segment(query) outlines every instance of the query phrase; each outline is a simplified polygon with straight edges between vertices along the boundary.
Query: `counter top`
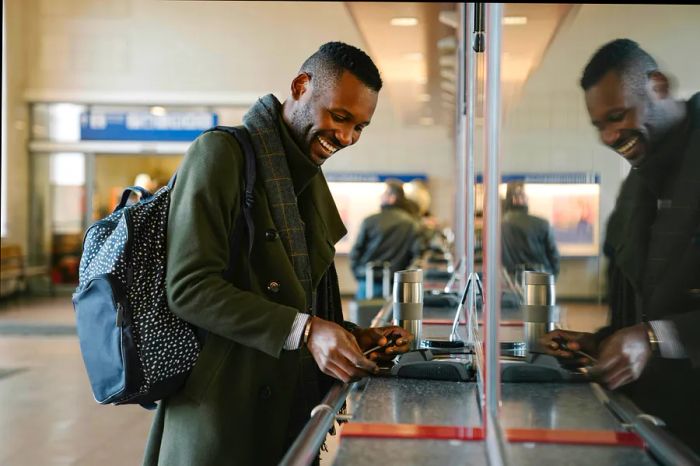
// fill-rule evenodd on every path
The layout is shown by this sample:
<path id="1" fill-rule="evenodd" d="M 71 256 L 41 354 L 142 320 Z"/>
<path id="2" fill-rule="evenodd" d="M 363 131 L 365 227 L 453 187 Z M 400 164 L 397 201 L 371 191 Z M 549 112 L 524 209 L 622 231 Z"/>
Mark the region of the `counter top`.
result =
<path id="1" fill-rule="evenodd" d="M 476 383 L 435 381 L 384 377 L 372 377 L 359 387 L 348 403 L 351 422 L 378 424 L 403 424 L 447 426 L 483 427 Z M 597 398 L 589 383 L 511 383 L 501 385 L 502 408 L 499 416 L 502 429 L 539 429 L 625 432 L 624 428 L 614 415 Z M 342 437 L 334 465 L 372 464 L 378 462 L 382 465 L 419 465 L 488 464 L 485 442 L 480 440 L 448 440 Z M 579 465 L 630 465 L 641 466 L 657 464 L 644 449 L 636 447 L 534 443 L 513 443 L 506 443 L 507 464 L 530 466 L 548 464 Z M 424 338 L 447 337 L 451 325 L 438 324 L 423 326 Z M 444 309 L 425 309 L 424 318 L 452 320 L 454 310 Z M 506 327 L 500 332 L 515 340 L 522 338 L 522 329 L 518 327 Z M 505 320 L 519 318 L 517 312 L 507 312 Z M 459 333 L 465 333 L 462 325 Z"/>

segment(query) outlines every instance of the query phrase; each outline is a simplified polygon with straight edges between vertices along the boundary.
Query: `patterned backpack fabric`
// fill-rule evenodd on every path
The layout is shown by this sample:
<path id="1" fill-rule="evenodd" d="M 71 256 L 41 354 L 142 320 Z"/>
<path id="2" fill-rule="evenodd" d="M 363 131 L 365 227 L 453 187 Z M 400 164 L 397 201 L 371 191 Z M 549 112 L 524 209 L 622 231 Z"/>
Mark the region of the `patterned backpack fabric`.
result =
<path id="1" fill-rule="evenodd" d="M 155 402 L 176 392 L 184 382 L 197 360 L 201 347 L 202 333 L 169 310 L 166 289 L 166 238 L 170 197 L 176 178 L 175 174 L 168 184 L 152 195 L 140 187 L 127 188 L 113 213 L 92 225 L 85 234 L 79 272 L 79 284 L 73 296 L 80 347 L 95 399 L 100 404 L 124 404 L 137 403 L 148 408 L 155 408 Z M 244 223 L 247 227 L 251 244 L 254 233 L 251 212 L 255 179 L 255 156 L 247 131 L 241 127 L 219 127 L 210 130 L 226 131 L 237 139 L 245 156 L 246 175 L 242 210 L 230 238 L 232 251 L 237 250 Z M 138 203 L 126 205 L 132 191 L 140 191 L 142 198 Z M 230 265 L 224 275 L 231 275 Z"/>

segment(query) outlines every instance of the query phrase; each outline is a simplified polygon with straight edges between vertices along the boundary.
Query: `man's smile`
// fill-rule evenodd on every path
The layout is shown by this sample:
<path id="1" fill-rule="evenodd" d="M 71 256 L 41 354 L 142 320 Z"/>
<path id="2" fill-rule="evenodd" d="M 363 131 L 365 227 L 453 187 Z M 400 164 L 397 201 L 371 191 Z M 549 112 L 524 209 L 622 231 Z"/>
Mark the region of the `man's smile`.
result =
<path id="1" fill-rule="evenodd" d="M 326 139 L 320 136 L 316 136 L 320 144 L 327 153 L 329 156 L 334 154 L 339 148 Z"/>

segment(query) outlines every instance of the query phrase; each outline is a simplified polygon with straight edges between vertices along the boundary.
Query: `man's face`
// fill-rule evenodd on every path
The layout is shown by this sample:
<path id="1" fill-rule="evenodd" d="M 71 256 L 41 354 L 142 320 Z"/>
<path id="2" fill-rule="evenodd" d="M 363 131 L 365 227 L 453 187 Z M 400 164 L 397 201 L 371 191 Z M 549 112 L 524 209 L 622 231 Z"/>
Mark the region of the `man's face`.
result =
<path id="1" fill-rule="evenodd" d="M 646 89 L 634 93 L 629 83 L 626 83 L 616 71 L 612 70 L 602 77 L 600 81 L 585 92 L 585 100 L 592 124 L 597 128 L 602 143 L 610 147 L 622 156 L 633 166 L 639 166 L 644 159 L 649 153 L 655 136 L 653 121 L 654 106 L 652 101 L 652 97 Z"/>
<path id="2" fill-rule="evenodd" d="M 335 84 L 329 83 L 324 90 L 322 83 L 314 83 L 313 78 L 305 84 L 305 91 L 295 99 L 295 107 L 289 125 L 296 140 L 309 155 L 312 161 L 319 166 L 339 150 L 355 143 L 359 140 L 362 131 L 370 122 L 376 107 L 378 94 L 369 88 L 351 73 L 345 71 Z"/>

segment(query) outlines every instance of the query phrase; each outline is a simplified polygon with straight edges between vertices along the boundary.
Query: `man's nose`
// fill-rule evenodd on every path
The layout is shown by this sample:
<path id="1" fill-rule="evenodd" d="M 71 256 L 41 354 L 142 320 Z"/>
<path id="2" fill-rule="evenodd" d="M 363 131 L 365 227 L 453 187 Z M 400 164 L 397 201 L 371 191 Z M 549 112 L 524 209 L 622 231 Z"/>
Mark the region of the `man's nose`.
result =
<path id="1" fill-rule="evenodd" d="M 600 131 L 600 136 L 603 143 L 609 146 L 613 146 L 619 139 L 620 134 L 618 130 L 614 128 L 606 128 Z"/>
<path id="2" fill-rule="evenodd" d="M 348 146 L 353 144 L 353 128 L 347 128 L 343 127 L 336 131 L 336 137 L 340 143 L 344 146 Z"/>

